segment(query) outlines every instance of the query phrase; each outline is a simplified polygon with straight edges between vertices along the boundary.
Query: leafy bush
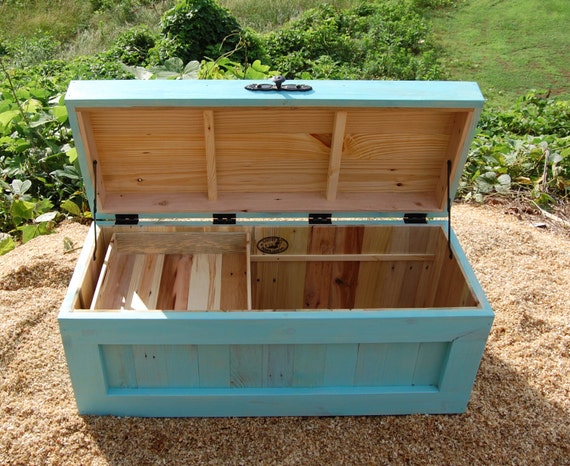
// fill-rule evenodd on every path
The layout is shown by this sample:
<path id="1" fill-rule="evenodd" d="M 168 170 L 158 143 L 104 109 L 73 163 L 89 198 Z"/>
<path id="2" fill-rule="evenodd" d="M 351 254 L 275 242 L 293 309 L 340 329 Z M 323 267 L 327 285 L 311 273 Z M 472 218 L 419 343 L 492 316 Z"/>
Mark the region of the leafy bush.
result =
<path id="1" fill-rule="evenodd" d="M 260 57 L 261 51 L 257 36 L 253 31 L 242 28 L 235 17 L 230 14 L 229 10 L 218 5 L 215 0 L 183 0 L 164 14 L 161 21 L 161 32 L 164 39 L 158 43 L 155 53 L 157 63 L 163 62 L 166 58 L 175 57 L 182 59 L 184 63 L 194 60 L 200 61 L 205 58 L 215 58 L 234 51 L 234 59 L 242 63 L 246 63 Z"/>
<path id="2" fill-rule="evenodd" d="M 549 98 L 548 92 L 533 90 L 517 100 L 510 110 L 482 114 L 480 126 L 481 130 L 488 133 L 508 132 L 520 135 L 538 135 L 549 134 L 561 137 L 570 136 L 570 101 Z"/>
<path id="3" fill-rule="evenodd" d="M 122 33 L 117 39 L 109 52 L 109 56 L 127 65 L 132 66 L 139 65 L 144 66 L 150 64 L 149 52 L 156 46 L 159 36 L 151 31 L 147 26 L 135 26 Z"/>
<path id="4" fill-rule="evenodd" d="M 11 67 L 20 68 L 28 66 L 32 66 L 55 57 L 61 46 L 59 41 L 49 34 L 39 31 L 32 37 L 27 37 L 21 36 L 8 42 L 7 40 L 0 45 L 0 56 L 5 55 L 7 61 Z"/>
<path id="5" fill-rule="evenodd" d="M 509 196 L 522 191 L 540 204 L 545 205 L 555 203 L 560 198 L 567 198 L 570 194 L 570 102 L 547 97 L 547 95 L 532 91 L 519 99 L 512 109 L 505 111 L 492 111 L 484 112 L 467 161 L 458 193 L 466 199 L 474 199 L 480 202 L 484 200 L 485 195 L 496 193 Z"/>
<path id="6" fill-rule="evenodd" d="M 302 77 L 305 73 L 314 78 L 338 79 L 342 78 L 369 79 L 387 78 L 394 79 L 440 79 L 443 74 L 438 62 L 438 55 L 431 40 L 429 24 L 409 2 L 388 1 L 381 3 L 363 3 L 351 9 L 338 10 L 326 3 L 307 11 L 297 20 L 280 29 L 265 36 L 265 48 L 272 66 L 288 78 Z"/>
<path id="7" fill-rule="evenodd" d="M 83 184 L 79 169 L 66 109 L 63 102 L 64 93 L 71 79 L 90 79 L 131 78 L 131 74 L 124 71 L 120 64 L 102 56 L 80 57 L 72 62 L 48 61 L 36 66 L 23 69 L 8 69 L 0 59 L 0 232 L 10 232 L 26 241 L 37 235 L 49 232 L 57 211 L 64 210 L 76 215 L 83 214 L 87 208 L 83 191 Z M 1 249 L 9 249 L 14 242 L 3 237 Z"/>

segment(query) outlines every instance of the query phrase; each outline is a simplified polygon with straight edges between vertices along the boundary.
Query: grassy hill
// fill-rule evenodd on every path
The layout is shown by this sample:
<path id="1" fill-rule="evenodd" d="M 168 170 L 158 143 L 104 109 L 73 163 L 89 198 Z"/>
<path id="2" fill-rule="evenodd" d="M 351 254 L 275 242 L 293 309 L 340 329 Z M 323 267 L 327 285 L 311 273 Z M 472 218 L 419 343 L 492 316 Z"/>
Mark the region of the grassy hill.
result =
<path id="1" fill-rule="evenodd" d="M 570 11 L 567 0 L 520 0 L 516 1 L 486 0 L 458 0 L 455 7 L 427 11 L 433 22 L 435 35 L 444 52 L 444 61 L 451 79 L 478 81 L 491 105 L 505 107 L 530 89 L 544 89 L 568 99 L 570 95 L 570 61 L 568 53 L 570 42 L 567 26 L 570 22 Z M 39 59 L 57 57 L 67 58 L 94 53 L 109 47 L 122 31 L 136 24 L 144 24 L 157 28 L 161 14 L 175 4 L 177 0 L 55 0 L 6 0 L 0 3 L 0 41 L 18 45 L 28 53 L 36 53 Z M 314 0 L 292 0 L 288 2 L 273 0 L 219 0 L 220 4 L 230 9 L 242 24 L 261 32 L 271 30 L 321 2 Z M 345 8 L 357 4 L 358 0 L 330 0 L 331 4 L 337 8 Z M 410 0 L 422 5 L 443 3 L 429 0 Z"/>
<path id="2" fill-rule="evenodd" d="M 570 95 L 570 35 L 567 30 L 570 23 L 570 10 L 568 0 L 522 0 L 512 1 L 490 0 L 460 0 L 456 8 L 434 14 L 432 18 L 437 37 L 446 54 L 446 64 L 452 78 L 462 80 L 473 80 L 478 82 L 487 98 L 495 105 L 505 106 L 530 89 L 543 89 L 567 99 Z"/>

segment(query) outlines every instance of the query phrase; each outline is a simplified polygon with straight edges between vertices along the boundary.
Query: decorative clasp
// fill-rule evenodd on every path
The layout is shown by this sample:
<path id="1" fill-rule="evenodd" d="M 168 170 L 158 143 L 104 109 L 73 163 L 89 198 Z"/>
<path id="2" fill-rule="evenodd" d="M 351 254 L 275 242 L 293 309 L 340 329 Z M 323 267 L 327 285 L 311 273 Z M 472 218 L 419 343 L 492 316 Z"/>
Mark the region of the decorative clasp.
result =
<path id="1" fill-rule="evenodd" d="M 283 76 L 279 75 L 272 78 L 272 84 L 268 83 L 254 84 L 245 85 L 245 89 L 253 91 L 299 91 L 304 92 L 312 90 L 311 86 L 304 84 L 283 84 L 286 79 Z"/>

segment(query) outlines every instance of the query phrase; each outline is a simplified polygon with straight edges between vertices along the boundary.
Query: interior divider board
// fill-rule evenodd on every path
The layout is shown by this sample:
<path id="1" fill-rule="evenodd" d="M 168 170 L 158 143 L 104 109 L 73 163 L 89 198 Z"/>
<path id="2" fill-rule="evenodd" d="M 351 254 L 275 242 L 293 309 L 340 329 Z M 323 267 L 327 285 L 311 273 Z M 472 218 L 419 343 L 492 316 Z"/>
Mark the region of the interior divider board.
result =
<path id="1" fill-rule="evenodd" d="M 435 254 L 397 254 L 387 253 L 385 254 L 308 254 L 286 255 L 278 255 L 274 256 L 268 255 L 255 255 L 251 257 L 251 262 L 376 262 L 409 261 L 431 261 L 435 260 Z"/>
<path id="2" fill-rule="evenodd" d="M 347 111 L 337 111 L 335 115 L 334 125 L 332 135 L 331 147 L 327 183 L 327 189 L 326 196 L 327 200 L 335 200 L 337 195 L 343 147 L 347 116 Z"/>
<path id="3" fill-rule="evenodd" d="M 147 254 L 218 254 L 238 252 L 246 253 L 246 234 L 242 232 L 173 232 L 169 233 L 155 232 L 125 232 L 116 234 L 115 238 L 116 248 L 118 252 L 124 253 Z"/>
<path id="4" fill-rule="evenodd" d="M 217 178 L 216 157 L 215 137 L 214 126 L 214 112 L 211 110 L 204 110 L 203 114 L 204 120 L 204 127 L 205 149 L 207 173 L 208 201 L 216 200 L 218 196 Z"/>
<path id="5" fill-rule="evenodd" d="M 117 255 L 113 253 L 114 242 L 114 238 L 112 238 L 108 245 L 99 276 L 94 292 L 91 304 L 90 309 L 97 309 L 102 308 L 102 301 L 105 291 L 108 286 L 108 271 L 114 269 L 113 263 L 117 260 Z"/>

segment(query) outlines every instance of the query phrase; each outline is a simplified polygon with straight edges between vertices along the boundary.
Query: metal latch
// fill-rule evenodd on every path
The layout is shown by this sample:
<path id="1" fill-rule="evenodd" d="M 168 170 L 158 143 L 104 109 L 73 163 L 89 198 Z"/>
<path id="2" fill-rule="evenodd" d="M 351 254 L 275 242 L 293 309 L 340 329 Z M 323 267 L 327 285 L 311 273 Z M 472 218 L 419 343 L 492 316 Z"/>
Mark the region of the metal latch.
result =
<path id="1" fill-rule="evenodd" d="M 405 224 L 427 224 L 427 214 L 425 213 L 405 213 L 403 219 Z"/>
<path id="2" fill-rule="evenodd" d="M 308 223 L 312 225 L 319 225 L 332 224 L 332 214 L 330 213 L 310 213 L 308 217 Z"/>
<path id="3" fill-rule="evenodd" d="M 213 216 L 213 224 L 216 225 L 231 225 L 236 224 L 236 214 L 234 213 L 214 213 Z"/>
<path id="4" fill-rule="evenodd" d="M 139 215 L 137 214 L 116 214 L 115 217 L 115 225 L 137 225 L 139 221 Z"/>
<path id="5" fill-rule="evenodd" d="M 279 75 L 272 78 L 272 84 L 268 83 L 256 84 L 250 84 L 245 86 L 245 89 L 253 91 L 297 91 L 304 92 L 312 90 L 311 86 L 303 84 L 283 84 L 286 79 L 283 76 Z"/>

